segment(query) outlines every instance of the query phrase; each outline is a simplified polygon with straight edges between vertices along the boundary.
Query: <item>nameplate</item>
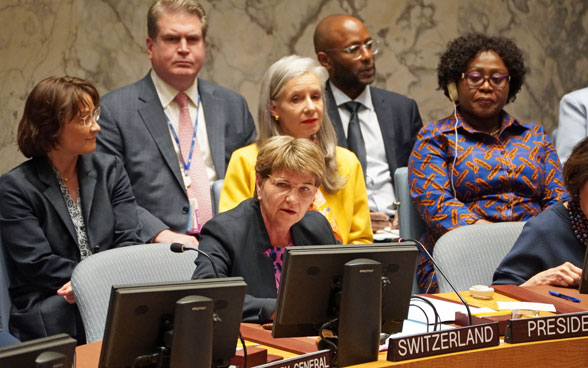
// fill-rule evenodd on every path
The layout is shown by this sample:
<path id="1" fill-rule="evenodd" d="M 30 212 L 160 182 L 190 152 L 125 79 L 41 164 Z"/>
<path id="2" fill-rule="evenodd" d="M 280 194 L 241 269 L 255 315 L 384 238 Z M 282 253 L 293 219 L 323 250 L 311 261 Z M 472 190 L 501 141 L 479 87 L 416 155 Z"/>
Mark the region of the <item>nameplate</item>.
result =
<path id="1" fill-rule="evenodd" d="M 330 368 L 330 354 L 329 350 L 321 350 L 321 351 L 309 353 L 284 360 L 281 360 L 263 365 L 257 366 L 257 368 L 270 368 L 268 367 L 277 368 Z"/>
<path id="2" fill-rule="evenodd" d="M 454 329 L 422 334 L 390 338 L 389 343 L 387 361 L 399 361 L 456 352 L 488 347 L 499 345 L 498 322 L 475 325 Z"/>
<path id="3" fill-rule="evenodd" d="M 578 313 L 572 313 L 541 317 L 517 319 L 507 321 L 504 341 L 512 344 L 516 343 L 556 339 L 573 337 L 588 336 L 588 312 L 580 312 Z"/>

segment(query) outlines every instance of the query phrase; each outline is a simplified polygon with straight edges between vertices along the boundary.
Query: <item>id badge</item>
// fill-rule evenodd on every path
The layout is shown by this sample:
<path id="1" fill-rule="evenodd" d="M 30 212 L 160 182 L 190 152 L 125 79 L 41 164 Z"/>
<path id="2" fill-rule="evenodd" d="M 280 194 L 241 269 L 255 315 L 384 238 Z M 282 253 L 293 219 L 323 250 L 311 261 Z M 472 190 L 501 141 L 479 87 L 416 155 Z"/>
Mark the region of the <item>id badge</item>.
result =
<path id="1" fill-rule="evenodd" d="M 191 198 L 189 201 L 190 205 L 189 210 L 189 217 L 187 227 L 187 234 L 199 234 L 201 230 L 202 226 L 200 219 L 198 207 L 198 203 L 196 198 Z"/>

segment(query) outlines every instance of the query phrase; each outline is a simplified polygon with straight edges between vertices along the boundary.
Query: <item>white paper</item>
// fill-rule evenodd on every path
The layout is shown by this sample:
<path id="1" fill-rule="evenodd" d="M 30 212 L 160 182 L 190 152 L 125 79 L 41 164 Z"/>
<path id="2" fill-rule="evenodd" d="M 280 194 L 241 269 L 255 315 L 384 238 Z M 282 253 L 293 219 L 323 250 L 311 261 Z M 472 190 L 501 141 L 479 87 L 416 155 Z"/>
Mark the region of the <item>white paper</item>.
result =
<path id="1" fill-rule="evenodd" d="M 509 302 L 505 301 L 497 301 L 497 303 L 499 310 L 507 310 L 520 309 L 536 311 L 544 311 L 556 313 L 556 309 L 553 304 L 542 303 L 526 302 L 519 302 L 513 301 Z"/>
<path id="2" fill-rule="evenodd" d="M 427 322 L 427 317 L 430 325 L 435 324 L 435 315 L 433 310 L 429 304 L 419 299 L 411 299 L 408 316 L 409 320 L 425 323 Z M 467 311 L 464 305 L 432 298 L 424 297 L 434 305 L 440 318 L 442 323 L 455 321 L 455 312 L 461 312 L 467 314 Z M 469 306 L 470 310 L 472 314 L 477 313 L 486 313 L 497 312 L 490 308 L 480 308 Z M 425 313 L 417 307 L 415 305 L 421 307 Z"/>
<path id="3" fill-rule="evenodd" d="M 385 241 L 391 239 L 396 239 L 400 237 L 398 229 L 393 229 L 387 228 L 385 229 L 376 231 L 373 235 L 374 241 Z"/>

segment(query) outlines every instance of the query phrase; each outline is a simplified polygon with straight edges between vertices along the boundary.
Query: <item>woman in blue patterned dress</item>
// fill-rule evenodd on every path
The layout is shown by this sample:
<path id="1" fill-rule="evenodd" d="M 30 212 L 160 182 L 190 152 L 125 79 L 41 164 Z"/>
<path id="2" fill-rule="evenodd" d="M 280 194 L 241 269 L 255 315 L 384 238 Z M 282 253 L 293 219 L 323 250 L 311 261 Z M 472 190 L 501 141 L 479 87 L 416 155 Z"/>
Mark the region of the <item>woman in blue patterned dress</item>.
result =
<path id="1" fill-rule="evenodd" d="M 423 242 L 430 250 L 441 235 L 450 230 L 467 224 L 509 221 L 525 221 L 567 196 L 563 183 L 559 161 L 554 148 L 541 125 L 519 121 L 504 110 L 506 104 L 514 100 L 523 83 L 526 71 L 521 51 L 510 39 L 469 33 L 450 42 L 440 59 L 438 67 L 438 86 L 454 102 L 455 112 L 448 117 L 429 124 L 421 129 L 409 161 L 409 181 L 412 196 L 426 225 Z M 437 287 L 432 264 L 423 253 L 417 275 L 420 287 L 435 291 Z"/>

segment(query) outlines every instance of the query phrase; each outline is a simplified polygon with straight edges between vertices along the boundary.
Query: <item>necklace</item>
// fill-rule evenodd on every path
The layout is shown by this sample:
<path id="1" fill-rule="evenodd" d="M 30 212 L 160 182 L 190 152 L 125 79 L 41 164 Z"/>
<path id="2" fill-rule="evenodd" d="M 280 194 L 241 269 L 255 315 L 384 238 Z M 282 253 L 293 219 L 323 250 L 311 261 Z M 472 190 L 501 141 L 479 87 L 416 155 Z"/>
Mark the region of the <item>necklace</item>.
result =
<path id="1" fill-rule="evenodd" d="M 498 135 L 499 131 L 500 133 L 501 127 L 500 127 L 495 130 L 489 133 L 490 135 L 494 136 Z"/>
<path id="2" fill-rule="evenodd" d="M 568 202 L 568 211 L 571 225 L 574 235 L 580 243 L 586 247 L 588 244 L 588 220 L 582 210 L 577 195 L 573 199 Z"/>
<path id="3" fill-rule="evenodd" d="M 64 176 L 59 170 L 52 166 L 52 168 L 56 176 L 60 179 L 65 183 L 67 183 L 72 179 L 76 177 L 77 177 L 77 168 L 71 176 L 70 178 Z"/>

